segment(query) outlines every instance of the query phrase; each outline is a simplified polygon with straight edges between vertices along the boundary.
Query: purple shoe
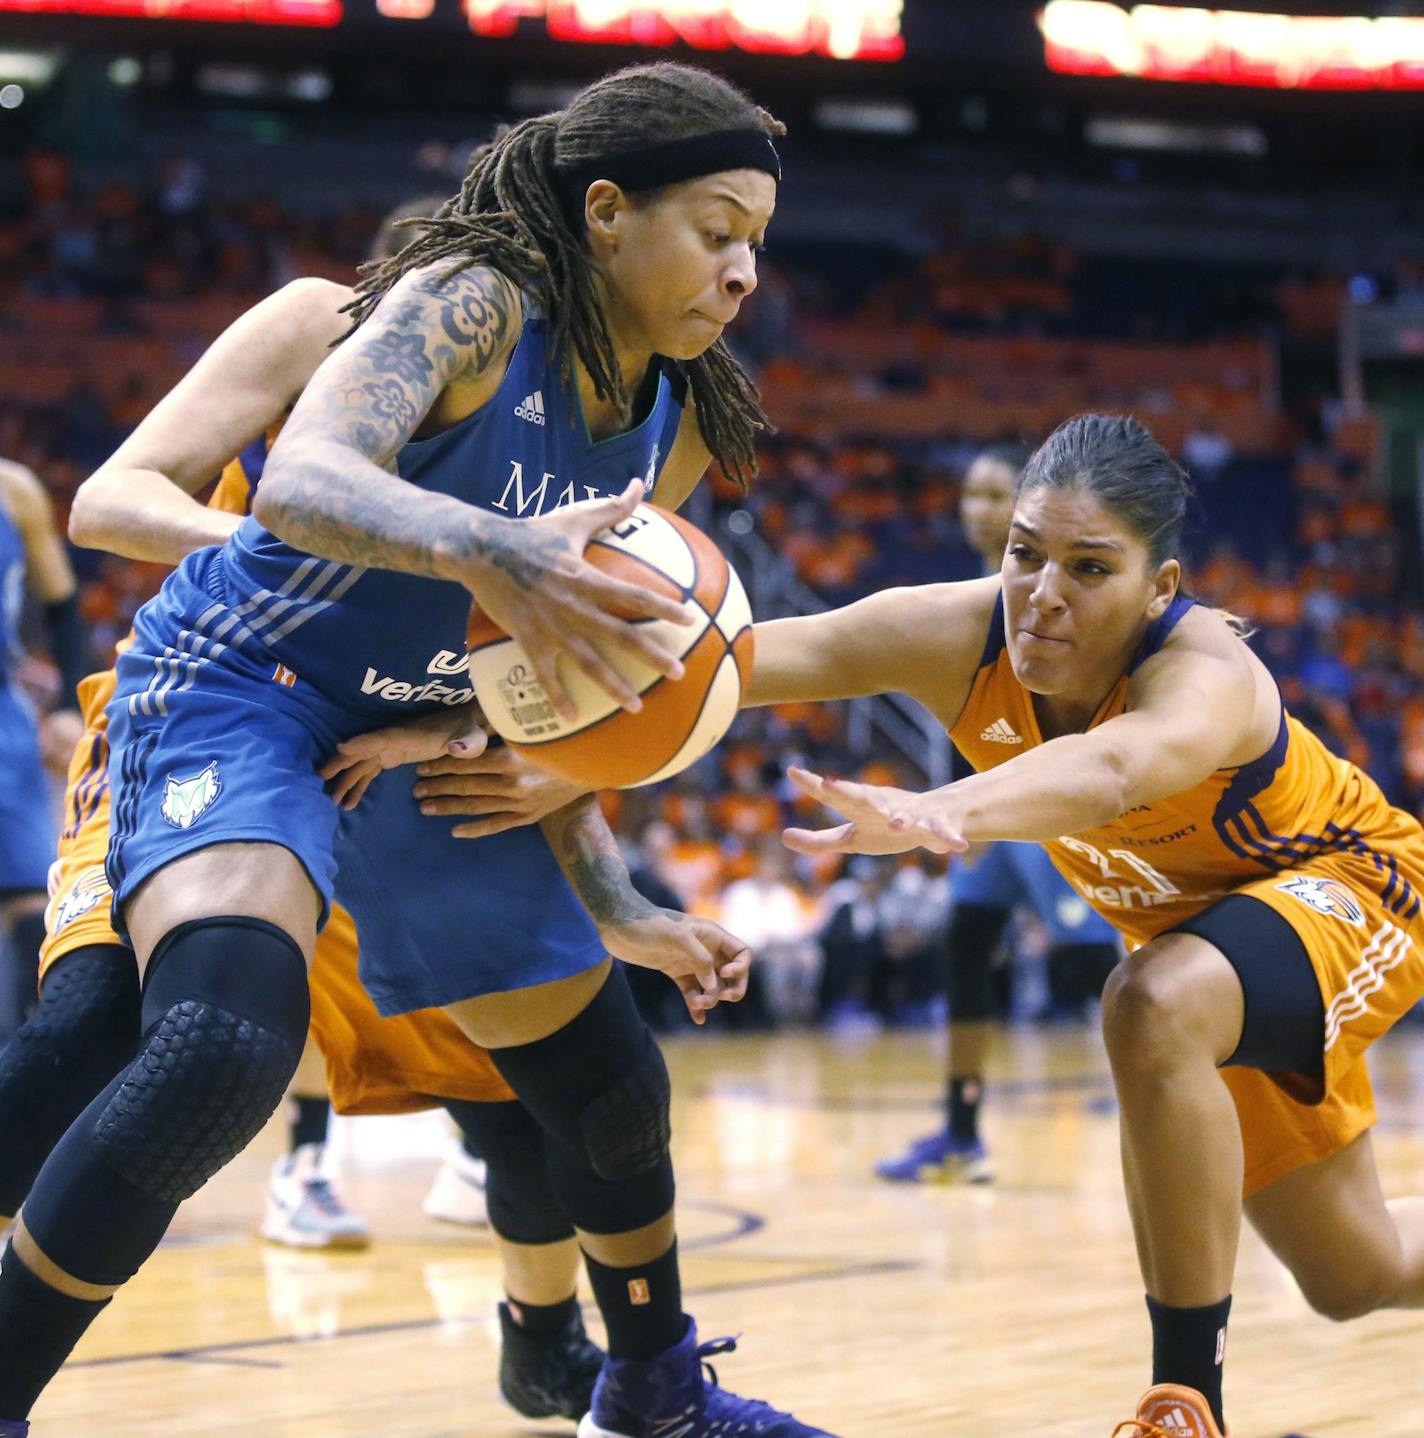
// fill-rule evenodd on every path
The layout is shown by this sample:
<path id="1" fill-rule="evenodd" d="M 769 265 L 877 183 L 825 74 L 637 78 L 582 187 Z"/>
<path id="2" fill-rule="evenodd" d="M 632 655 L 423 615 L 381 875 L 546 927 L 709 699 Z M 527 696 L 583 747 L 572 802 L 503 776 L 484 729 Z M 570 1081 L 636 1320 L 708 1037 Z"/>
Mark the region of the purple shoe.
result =
<path id="1" fill-rule="evenodd" d="M 755 1434 L 760 1438 L 835 1438 L 825 1430 L 807 1425 L 759 1400 L 744 1399 L 720 1387 L 713 1369 L 703 1360 L 735 1349 L 736 1339 L 725 1338 L 698 1345 L 695 1322 L 688 1317 L 686 1334 L 678 1344 L 648 1361 L 607 1359 L 594 1389 L 591 1411 L 578 1423 L 577 1438 L 730 1438 L 734 1435 Z"/>
<path id="2" fill-rule="evenodd" d="M 956 1183 L 982 1184 L 992 1182 L 993 1170 L 985 1146 L 979 1141 L 966 1142 L 952 1138 L 946 1130 L 912 1142 L 904 1155 L 878 1163 L 875 1168 L 876 1174 L 886 1181 L 904 1183 Z"/>

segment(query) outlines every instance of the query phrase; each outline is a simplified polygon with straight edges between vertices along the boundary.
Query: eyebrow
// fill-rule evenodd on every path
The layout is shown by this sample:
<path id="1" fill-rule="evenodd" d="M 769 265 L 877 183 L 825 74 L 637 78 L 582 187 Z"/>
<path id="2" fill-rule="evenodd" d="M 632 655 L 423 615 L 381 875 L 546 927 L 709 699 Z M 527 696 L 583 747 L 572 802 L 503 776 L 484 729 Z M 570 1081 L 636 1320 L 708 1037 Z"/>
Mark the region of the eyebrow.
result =
<path id="1" fill-rule="evenodd" d="M 1107 539 L 1089 538 L 1075 541 L 1069 546 L 1074 549 L 1085 550 L 1109 550 L 1121 553 L 1123 549 L 1121 545 L 1114 541 Z M 1041 534 L 1031 526 L 1015 517 L 1011 522 L 1011 528 L 1017 528 L 1034 540 L 1041 540 Z"/>
<path id="2" fill-rule="evenodd" d="M 750 217 L 752 213 L 751 209 L 739 199 L 726 191 L 719 191 L 708 196 L 709 201 L 724 200 L 732 204 L 744 214 Z"/>

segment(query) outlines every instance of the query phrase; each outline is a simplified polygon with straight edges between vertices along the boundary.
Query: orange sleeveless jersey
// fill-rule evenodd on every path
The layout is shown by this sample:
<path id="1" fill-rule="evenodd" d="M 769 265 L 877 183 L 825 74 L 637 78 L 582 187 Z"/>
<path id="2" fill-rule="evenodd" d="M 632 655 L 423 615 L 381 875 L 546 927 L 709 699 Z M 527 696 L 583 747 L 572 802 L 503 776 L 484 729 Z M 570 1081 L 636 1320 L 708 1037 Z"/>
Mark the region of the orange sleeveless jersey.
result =
<path id="1" fill-rule="evenodd" d="M 448 1017 L 435 1011 L 382 1019 L 358 980 L 356 928 L 344 910 L 336 908 L 318 941 L 311 974 L 312 1036 L 323 1053 L 334 1107 L 342 1113 L 399 1113 L 434 1107 L 434 1100 L 507 1101 L 515 1098 L 484 1051 L 471 1043 Z M 61 837 L 46 916 L 46 937 L 41 951 L 40 980 L 65 955 L 88 945 L 122 945 L 110 924 L 111 891 L 103 872 L 109 833 L 108 756 L 106 707 L 117 683 L 114 669 L 86 677 L 77 692 L 86 727 L 69 766 Z M 275 429 L 225 467 L 208 506 L 232 514 L 247 514 Z"/>
<path id="2" fill-rule="evenodd" d="M 1247 1150 L 1246 1193 L 1343 1147 L 1375 1120 L 1364 1052 L 1424 994 L 1424 831 L 1415 819 L 1389 804 L 1371 777 L 1329 751 L 1314 734 L 1283 711 L 1278 736 L 1269 751 L 1251 764 L 1219 771 L 1187 791 L 1134 808 L 1108 824 L 1044 844 L 1072 887 L 1136 948 L 1229 894 L 1245 894 L 1270 905 L 1296 929 L 1314 966 L 1326 1008 L 1324 1088 L 1302 1075 L 1266 1075 L 1242 1067 L 1221 1070 L 1237 1104 Z M 1031 695 L 1015 679 L 1007 650 L 1000 600 L 968 700 L 949 736 L 975 770 L 991 769 L 1042 743 Z M 1150 630 L 1133 668 L 1158 650 L 1188 606 L 1181 602 Z M 1129 676 L 1124 675 L 1105 699 L 1090 728 L 1123 713 Z"/>

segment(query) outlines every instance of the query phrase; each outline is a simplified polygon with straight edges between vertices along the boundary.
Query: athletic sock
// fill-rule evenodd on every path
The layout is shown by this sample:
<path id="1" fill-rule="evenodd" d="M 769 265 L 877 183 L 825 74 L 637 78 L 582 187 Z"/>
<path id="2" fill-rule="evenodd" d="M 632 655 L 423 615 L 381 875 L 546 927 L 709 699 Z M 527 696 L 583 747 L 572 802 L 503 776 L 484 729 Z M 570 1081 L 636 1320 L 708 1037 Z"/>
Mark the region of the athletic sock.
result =
<path id="1" fill-rule="evenodd" d="M 687 1325 L 683 1312 L 677 1246 L 675 1242 L 663 1256 L 649 1263 L 627 1268 L 610 1268 L 585 1255 L 587 1271 L 607 1330 L 609 1355 L 616 1359 L 646 1361 L 677 1344 L 684 1336 Z"/>
<path id="2" fill-rule="evenodd" d="M 983 1089 L 982 1078 L 978 1075 L 951 1077 L 948 1095 L 948 1127 L 951 1138 L 962 1143 L 978 1143 L 978 1115 Z"/>
<path id="3" fill-rule="evenodd" d="M 91 1323 L 111 1300 L 89 1301 L 64 1295 L 36 1277 L 15 1254 L 13 1244 L 7 1244 L 0 1265 L 0 1411 L 5 1423 L 22 1423 L 47 1384 L 51 1381 Z"/>
<path id="4" fill-rule="evenodd" d="M 1224 1432 L 1222 1382 L 1225 1342 L 1231 1299 L 1230 1294 L 1218 1303 L 1195 1308 L 1176 1308 L 1159 1303 L 1149 1295 L 1146 1299 L 1153 1331 L 1153 1384 L 1172 1383 L 1196 1389 L 1206 1398 L 1219 1428 Z"/>
<path id="5" fill-rule="evenodd" d="M 571 1294 L 567 1299 L 548 1305 L 535 1305 L 508 1298 L 507 1305 L 517 1326 L 536 1340 L 547 1343 L 564 1331 L 576 1314 L 579 1306 L 576 1294 Z"/>
<path id="6" fill-rule="evenodd" d="M 326 1144 L 331 1110 L 330 1098 L 293 1095 L 290 1101 L 290 1153 L 305 1146 Z"/>

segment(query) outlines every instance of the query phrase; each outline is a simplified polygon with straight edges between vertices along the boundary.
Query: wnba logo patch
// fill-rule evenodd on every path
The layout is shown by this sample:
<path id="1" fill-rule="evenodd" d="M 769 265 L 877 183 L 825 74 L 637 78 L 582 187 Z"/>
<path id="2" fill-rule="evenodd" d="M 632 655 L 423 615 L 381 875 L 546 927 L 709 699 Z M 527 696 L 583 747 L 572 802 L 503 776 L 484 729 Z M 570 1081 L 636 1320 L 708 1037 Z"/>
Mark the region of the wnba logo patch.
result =
<path id="1" fill-rule="evenodd" d="M 83 871 L 68 890 L 54 903 L 49 918 L 49 929 L 52 934 L 58 934 L 72 922 L 95 909 L 101 901 L 109 899 L 112 894 L 103 866 L 93 866 Z"/>
<path id="2" fill-rule="evenodd" d="M 1277 889 L 1290 895 L 1320 914 L 1340 919 L 1356 927 L 1364 927 L 1364 911 L 1349 889 L 1337 880 L 1306 875 L 1298 875 L 1286 883 L 1276 885 Z"/>
<path id="3" fill-rule="evenodd" d="M 181 780 L 172 775 L 167 776 L 161 811 L 162 818 L 175 828 L 185 830 L 193 825 L 213 804 L 223 791 L 217 762 L 213 761 L 199 774 Z"/>

